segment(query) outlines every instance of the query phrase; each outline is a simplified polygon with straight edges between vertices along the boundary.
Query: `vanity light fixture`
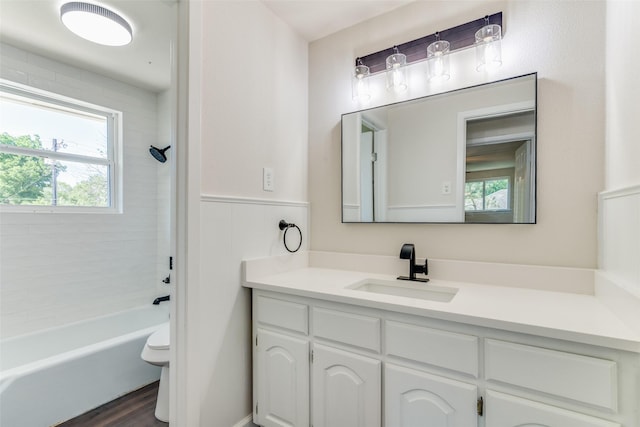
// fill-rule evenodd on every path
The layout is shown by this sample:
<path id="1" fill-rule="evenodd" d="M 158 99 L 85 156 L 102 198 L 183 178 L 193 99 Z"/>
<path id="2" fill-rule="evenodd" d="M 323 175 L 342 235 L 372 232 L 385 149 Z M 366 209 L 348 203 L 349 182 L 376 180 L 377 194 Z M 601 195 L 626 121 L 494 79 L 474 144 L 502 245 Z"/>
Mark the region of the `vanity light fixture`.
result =
<path id="1" fill-rule="evenodd" d="M 489 16 L 485 16 L 485 25 L 475 33 L 476 64 L 476 70 L 479 71 L 494 69 L 500 67 L 502 63 L 501 50 L 501 26 L 499 25 L 489 23 Z"/>
<path id="2" fill-rule="evenodd" d="M 352 81 L 352 93 L 353 99 L 362 102 L 368 102 L 371 98 L 369 79 L 366 77 L 369 77 L 370 73 L 369 67 L 365 66 L 359 57 L 356 61 L 357 64 L 354 70 L 354 73 Z"/>
<path id="3" fill-rule="evenodd" d="M 449 57 L 450 43 L 445 40 L 440 40 L 440 33 L 436 31 L 435 35 L 436 41 L 428 45 L 427 50 L 427 61 L 429 80 L 447 80 L 450 78 L 449 63 Z"/>
<path id="4" fill-rule="evenodd" d="M 62 23 L 71 31 L 77 35 L 87 40 L 100 44 L 108 46 L 122 46 L 132 42 L 132 29 L 130 25 L 126 20 L 116 13 L 99 5 L 82 2 L 70 2 L 62 5 L 60 9 L 60 15 Z"/>
<path id="5" fill-rule="evenodd" d="M 402 92 L 408 88 L 409 73 L 415 73 L 420 67 L 412 67 L 413 64 L 426 60 L 429 80 L 446 80 L 450 78 L 450 54 L 474 46 L 476 50 L 478 71 L 498 66 L 502 63 L 501 52 L 502 27 L 503 23 L 501 11 L 493 14 L 407 42 L 363 56 L 357 57 L 355 65 L 355 71 L 352 83 L 352 98 L 357 101 L 369 100 L 376 89 L 377 75 L 385 72 L 387 91 Z M 369 79 L 374 81 L 374 87 L 370 87 Z M 360 87 L 364 96 L 358 96 Z"/>
<path id="6" fill-rule="evenodd" d="M 406 74 L 406 55 L 400 53 L 398 47 L 394 46 L 394 53 L 390 55 L 386 58 L 386 76 L 387 82 L 386 86 L 387 90 L 396 92 L 397 93 L 403 92 L 408 89 Z"/>

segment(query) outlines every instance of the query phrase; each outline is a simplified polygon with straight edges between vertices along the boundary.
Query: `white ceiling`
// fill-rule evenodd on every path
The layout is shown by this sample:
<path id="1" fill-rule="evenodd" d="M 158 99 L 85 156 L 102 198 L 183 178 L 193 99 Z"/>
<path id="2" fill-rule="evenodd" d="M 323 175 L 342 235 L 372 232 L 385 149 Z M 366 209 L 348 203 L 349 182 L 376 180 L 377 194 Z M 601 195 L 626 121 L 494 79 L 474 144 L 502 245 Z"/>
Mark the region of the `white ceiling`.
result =
<path id="1" fill-rule="evenodd" d="M 122 47 L 110 47 L 98 45 L 80 38 L 69 31 L 62 25 L 59 16 L 60 6 L 69 0 L 0 0 L 0 37 L 1 41 L 60 61 L 109 76 L 154 91 L 164 90 L 170 86 L 170 48 L 176 25 L 177 0 L 87 0 L 119 13 L 132 25 L 134 34 L 132 43 Z M 406 4 L 415 0 L 262 0 L 265 5 L 290 26 L 302 37 L 308 41 L 313 41 Z"/>
<path id="2" fill-rule="evenodd" d="M 60 21 L 59 13 L 60 7 L 67 0 L 0 0 L 0 37 L 1 41 L 56 60 L 106 75 L 154 91 L 164 90 L 170 86 L 170 45 L 175 22 L 177 4 L 175 0 L 106 0 L 95 2 L 121 15 L 131 24 L 133 31 L 133 41 L 129 45 L 118 47 L 102 46 L 83 39 L 70 32 Z"/>
<path id="3" fill-rule="evenodd" d="M 385 13 L 389 11 L 412 2 L 416 0 L 262 0 L 265 5 L 284 21 L 288 23 L 296 32 L 308 41 L 313 41 L 319 39 L 343 29 Z"/>

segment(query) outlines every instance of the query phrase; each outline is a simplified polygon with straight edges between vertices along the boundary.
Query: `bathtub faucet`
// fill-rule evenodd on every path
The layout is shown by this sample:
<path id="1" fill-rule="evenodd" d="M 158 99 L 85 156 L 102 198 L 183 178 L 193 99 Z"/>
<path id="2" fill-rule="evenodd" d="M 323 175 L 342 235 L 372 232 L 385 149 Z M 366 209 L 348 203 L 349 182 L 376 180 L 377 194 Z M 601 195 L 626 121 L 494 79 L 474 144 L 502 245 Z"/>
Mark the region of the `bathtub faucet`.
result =
<path id="1" fill-rule="evenodd" d="M 166 295 L 166 296 L 156 298 L 153 302 L 153 305 L 158 305 L 162 302 L 165 301 L 169 301 L 170 299 L 170 295 Z"/>

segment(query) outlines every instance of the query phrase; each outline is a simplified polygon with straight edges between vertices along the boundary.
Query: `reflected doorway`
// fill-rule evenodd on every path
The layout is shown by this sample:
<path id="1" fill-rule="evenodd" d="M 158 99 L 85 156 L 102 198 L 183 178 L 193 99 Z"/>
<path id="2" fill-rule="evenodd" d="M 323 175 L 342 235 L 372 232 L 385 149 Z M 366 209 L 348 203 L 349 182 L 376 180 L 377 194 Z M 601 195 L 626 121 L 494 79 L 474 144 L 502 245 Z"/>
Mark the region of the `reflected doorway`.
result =
<path id="1" fill-rule="evenodd" d="M 498 223 L 535 223 L 534 205 L 535 189 L 535 179 L 533 166 L 535 149 L 534 131 L 531 124 L 535 123 L 533 110 L 512 114 L 467 120 L 466 131 L 465 183 L 464 192 L 464 204 L 465 222 Z"/>

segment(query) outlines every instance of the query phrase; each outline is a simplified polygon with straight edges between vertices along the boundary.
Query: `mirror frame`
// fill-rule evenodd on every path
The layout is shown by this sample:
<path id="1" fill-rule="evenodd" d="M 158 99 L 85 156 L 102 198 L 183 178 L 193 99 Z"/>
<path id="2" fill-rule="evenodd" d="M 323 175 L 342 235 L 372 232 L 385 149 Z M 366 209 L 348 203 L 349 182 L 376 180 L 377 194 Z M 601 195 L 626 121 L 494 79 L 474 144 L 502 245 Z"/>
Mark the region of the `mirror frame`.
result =
<path id="1" fill-rule="evenodd" d="M 533 72 L 525 74 L 469 86 L 419 97 L 349 112 L 341 115 L 340 127 L 341 135 L 340 153 L 341 159 L 341 200 L 341 223 L 346 224 L 497 224 L 530 225 L 537 223 L 537 198 L 538 189 L 537 166 L 538 90 L 538 79 L 537 72 Z M 533 87 L 534 91 L 533 98 L 533 132 L 535 140 L 532 152 L 532 159 L 531 163 L 533 167 L 532 179 L 533 183 L 533 192 L 531 199 L 533 203 L 532 218 L 530 222 L 477 222 L 455 221 L 347 221 L 345 219 L 345 205 L 344 201 L 345 193 L 344 183 L 345 179 L 344 172 L 345 165 L 344 152 L 344 117 L 350 115 L 387 107 L 397 106 L 408 103 L 416 103 L 420 101 L 424 101 L 430 98 L 441 97 L 463 91 L 506 82 L 527 77 L 533 77 Z M 462 158 L 466 160 L 466 144 L 463 144 L 464 152 Z M 462 174 L 464 175 L 466 171 L 466 167 L 463 163 Z M 459 144 L 458 138 L 451 144 Z M 465 179 L 460 186 L 464 187 Z"/>

